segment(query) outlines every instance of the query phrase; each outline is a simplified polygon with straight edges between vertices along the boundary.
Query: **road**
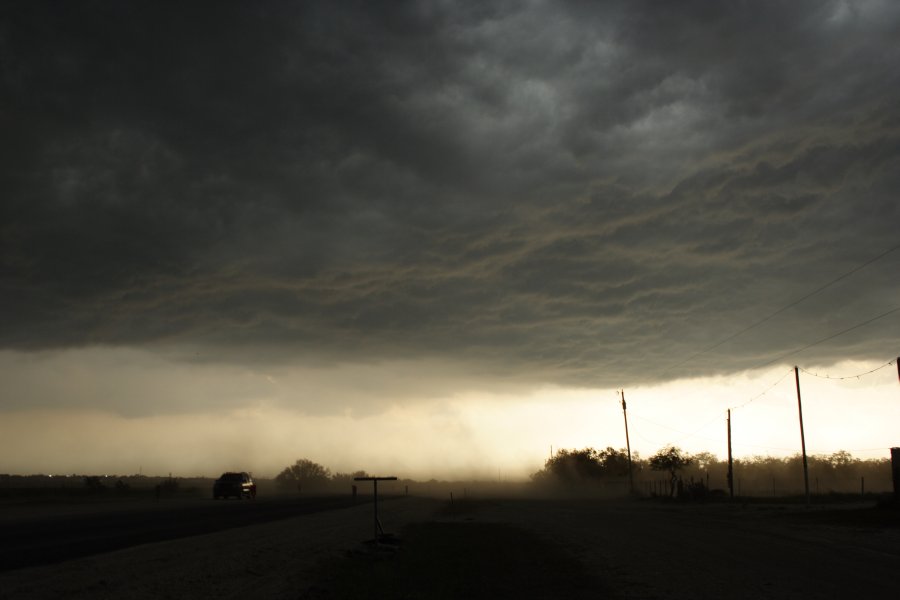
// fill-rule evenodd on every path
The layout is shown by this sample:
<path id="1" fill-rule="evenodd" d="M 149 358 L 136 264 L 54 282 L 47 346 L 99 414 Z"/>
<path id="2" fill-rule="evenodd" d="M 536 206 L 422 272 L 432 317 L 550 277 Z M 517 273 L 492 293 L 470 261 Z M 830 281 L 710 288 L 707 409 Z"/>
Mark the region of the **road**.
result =
<path id="1" fill-rule="evenodd" d="M 372 504 L 367 503 L 338 510 L 326 510 L 336 504 L 300 501 L 296 505 L 298 516 L 224 529 L 198 535 L 186 535 L 193 526 L 192 515 L 204 520 L 204 511 L 225 517 L 256 513 L 272 518 L 281 511 L 278 506 L 291 507 L 291 501 L 259 500 L 261 506 L 241 505 L 234 501 L 224 504 L 198 501 L 200 508 L 160 506 L 158 515 L 147 515 L 153 507 L 128 509 L 135 521 L 140 514 L 157 524 L 168 515 L 188 528 L 175 531 L 180 537 L 139 544 L 53 563 L 0 571 L 0 600 L 36 599 L 99 600 L 155 600 L 159 598 L 256 598 L 295 600 L 301 592 L 317 584 L 322 561 L 347 556 L 348 551 L 358 551 L 372 535 Z M 429 520 L 441 502 L 413 497 L 398 497 L 379 503 L 379 515 L 387 531 L 400 532 L 406 525 Z M 84 510 L 61 506 L 56 509 L 72 512 L 67 519 L 92 518 L 99 506 Z M 0 528 L 11 522 L 8 514 L 0 512 Z M 211 517 L 213 526 L 221 527 L 224 521 Z M 228 527 L 238 520 L 227 518 L 224 522 Z M 125 540 L 129 545 L 138 539 L 132 536 Z"/>
<path id="2" fill-rule="evenodd" d="M 662 504 L 642 502 L 498 499 L 460 503 L 448 513 L 446 502 L 412 497 L 384 503 L 383 521 L 390 531 L 402 532 L 405 525 L 429 520 L 503 523 L 531 530 L 563 548 L 604 582 L 611 597 L 649 600 L 745 598 L 797 599 L 894 597 L 900 571 L 900 519 L 846 519 L 826 510 L 767 506 Z M 0 549 L 0 598 L 112 598 L 247 597 L 293 598 L 317 582 L 322 557 L 344 556 L 371 535 L 371 505 L 340 510 L 350 499 L 327 498 L 309 499 L 283 498 L 250 502 L 199 500 L 172 505 L 137 507 L 119 511 L 81 511 L 77 514 L 10 519 L 0 515 L 4 543 Z"/>
<path id="3" fill-rule="evenodd" d="M 29 515 L 3 519 L 0 526 L 4 543 L 0 547 L 0 572 L 27 567 L 53 563 L 142 544 L 208 533 L 352 506 L 352 497 L 344 496 L 279 497 L 248 500 L 215 501 L 211 499 L 199 499 L 100 507 L 85 507 L 92 510 L 61 512 L 39 511 Z M 361 504 L 370 500 L 362 497 L 356 501 Z"/>
<path id="4" fill-rule="evenodd" d="M 733 506 L 663 506 L 646 503 L 547 502 L 505 501 L 475 512 L 471 519 L 503 522 L 530 529 L 567 548 L 610 583 L 623 597 L 654 599 L 770 598 L 801 599 L 806 598 L 895 597 L 900 575 L 900 530 L 895 526 L 851 526 L 824 510 L 818 516 L 798 507 L 764 508 Z"/>

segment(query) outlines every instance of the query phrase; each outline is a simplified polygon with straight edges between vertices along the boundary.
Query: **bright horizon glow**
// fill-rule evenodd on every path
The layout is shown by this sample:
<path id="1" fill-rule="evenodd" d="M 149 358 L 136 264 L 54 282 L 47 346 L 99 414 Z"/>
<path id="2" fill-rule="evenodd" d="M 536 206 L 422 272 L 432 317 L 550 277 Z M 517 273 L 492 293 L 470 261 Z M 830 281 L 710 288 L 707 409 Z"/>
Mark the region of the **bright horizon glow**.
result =
<path id="1" fill-rule="evenodd" d="M 622 413 L 616 390 L 575 389 L 547 386 L 530 392 L 468 391 L 439 397 L 381 404 L 369 413 L 347 408 L 335 414 L 309 414 L 271 398 L 249 397 L 234 407 L 132 417 L 89 408 L 54 408 L 7 410 L 0 421 L 0 472 L 14 474 L 51 473 L 86 473 L 208 475 L 231 469 L 249 470 L 268 478 L 298 458 L 309 458 L 337 472 L 363 469 L 373 473 L 386 472 L 411 479 L 453 479 L 522 480 L 542 467 L 551 449 L 625 447 Z M 625 388 L 632 451 L 646 458 L 665 445 L 674 444 L 692 453 L 708 450 L 722 459 L 726 454 L 725 409 L 732 407 L 734 456 L 738 458 L 758 455 L 787 456 L 801 452 L 794 376 L 789 366 L 750 373 L 675 381 L 660 385 Z M 812 455 L 846 450 L 861 458 L 882 458 L 899 442 L 893 424 L 900 420 L 900 392 L 895 365 L 853 380 L 828 380 L 801 373 L 807 452 Z M 826 369 L 833 376 L 853 375 L 874 369 L 884 363 L 847 361 Z M 232 379 L 246 376 L 222 371 L 214 389 L 227 387 Z"/>

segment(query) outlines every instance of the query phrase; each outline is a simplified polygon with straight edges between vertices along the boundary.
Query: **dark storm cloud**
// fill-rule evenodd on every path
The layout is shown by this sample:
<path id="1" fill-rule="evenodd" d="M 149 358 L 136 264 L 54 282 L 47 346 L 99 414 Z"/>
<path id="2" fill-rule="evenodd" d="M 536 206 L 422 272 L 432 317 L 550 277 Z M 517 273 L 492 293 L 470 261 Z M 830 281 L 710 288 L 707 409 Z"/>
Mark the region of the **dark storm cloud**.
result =
<path id="1" fill-rule="evenodd" d="M 6 3 L 0 14 L 2 161 L 2 346 L 13 350 L 116 344 L 188 348 L 219 359 L 351 361 L 424 357 L 471 363 L 479 370 L 560 382 L 605 385 L 675 376 L 662 368 L 725 337 L 900 242 L 898 233 L 900 174 L 900 7 L 890 2 L 844 2 L 394 3 Z M 678 370 L 696 374 L 748 368 L 888 310 L 900 296 L 897 252 L 788 313 Z M 810 360 L 878 357 L 897 350 L 897 315 L 804 354 Z"/>

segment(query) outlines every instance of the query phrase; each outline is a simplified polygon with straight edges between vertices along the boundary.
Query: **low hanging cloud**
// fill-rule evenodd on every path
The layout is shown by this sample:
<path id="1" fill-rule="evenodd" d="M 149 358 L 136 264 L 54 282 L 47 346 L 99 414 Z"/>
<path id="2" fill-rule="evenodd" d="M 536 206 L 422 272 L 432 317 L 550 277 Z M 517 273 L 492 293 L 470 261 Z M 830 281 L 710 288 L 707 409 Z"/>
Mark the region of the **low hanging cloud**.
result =
<path id="1" fill-rule="evenodd" d="M 661 3 L 651 2 L 567 3 L 230 3 L 165 6 L 155 2 L 7 3 L 0 14 L 2 245 L 0 346 L 15 353 L 103 346 L 140 348 L 188 364 L 272 365 L 445 364 L 480 377 L 591 386 L 613 386 L 750 369 L 895 308 L 900 292 L 900 251 L 887 256 L 770 321 L 674 369 L 667 369 L 900 243 L 900 48 L 900 6 L 892 2 Z M 891 358 L 900 338 L 900 312 L 802 353 L 807 362 Z"/>

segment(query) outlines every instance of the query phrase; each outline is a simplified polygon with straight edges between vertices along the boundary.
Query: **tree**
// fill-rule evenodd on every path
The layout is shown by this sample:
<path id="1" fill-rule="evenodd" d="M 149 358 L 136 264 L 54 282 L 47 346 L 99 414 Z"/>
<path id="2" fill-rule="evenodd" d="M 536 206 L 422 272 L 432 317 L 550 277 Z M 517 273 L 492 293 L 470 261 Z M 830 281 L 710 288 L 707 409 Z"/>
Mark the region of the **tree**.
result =
<path id="1" fill-rule="evenodd" d="M 624 477 L 628 475 L 629 469 L 629 462 L 627 450 L 623 448 L 618 450 L 608 446 L 606 449 L 597 452 L 597 459 L 602 464 L 603 470 L 603 475 L 609 477 Z M 635 459 L 637 459 L 637 453 L 635 453 Z"/>
<path id="2" fill-rule="evenodd" d="M 688 466 L 693 462 L 691 457 L 676 446 L 667 446 L 659 451 L 648 460 L 651 470 L 668 472 L 670 475 L 670 496 L 674 496 L 677 477 L 677 471 Z"/>
<path id="3" fill-rule="evenodd" d="M 282 487 L 290 489 L 296 488 L 299 492 L 303 489 L 311 490 L 320 489 L 327 485 L 330 477 L 330 471 L 325 467 L 307 459 L 298 459 L 294 464 L 287 467 L 280 473 L 276 477 L 276 482 Z"/>
<path id="4" fill-rule="evenodd" d="M 827 457 L 826 459 L 831 465 L 834 470 L 839 472 L 843 471 L 847 471 L 860 461 L 852 456 L 848 451 L 840 450 Z"/>
<path id="5" fill-rule="evenodd" d="M 569 483 L 573 483 L 591 479 L 595 479 L 601 476 L 603 469 L 596 452 L 593 448 L 587 448 L 580 450 L 571 450 L 561 449 L 545 463 L 545 470 L 558 480 Z"/>
<path id="6" fill-rule="evenodd" d="M 696 465 L 700 470 L 704 471 L 708 470 L 719 462 L 718 457 L 713 453 L 705 451 L 704 451 L 691 455 L 692 463 Z"/>
<path id="7" fill-rule="evenodd" d="M 356 484 L 354 477 L 368 477 L 368 472 L 361 470 L 360 470 L 349 473 L 339 472 L 332 475 L 331 480 L 332 485 L 336 488 L 342 488 L 347 489 L 345 487 Z"/>
<path id="8" fill-rule="evenodd" d="M 552 457 L 547 460 L 543 469 L 532 476 L 533 481 L 553 481 L 571 484 L 583 483 L 587 481 L 595 481 L 608 477 L 622 477 L 628 475 L 628 459 L 626 449 L 617 450 L 611 447 L 598 451 L 590 447 L 579 450 L 571 450 L 561 449 Z"/>

